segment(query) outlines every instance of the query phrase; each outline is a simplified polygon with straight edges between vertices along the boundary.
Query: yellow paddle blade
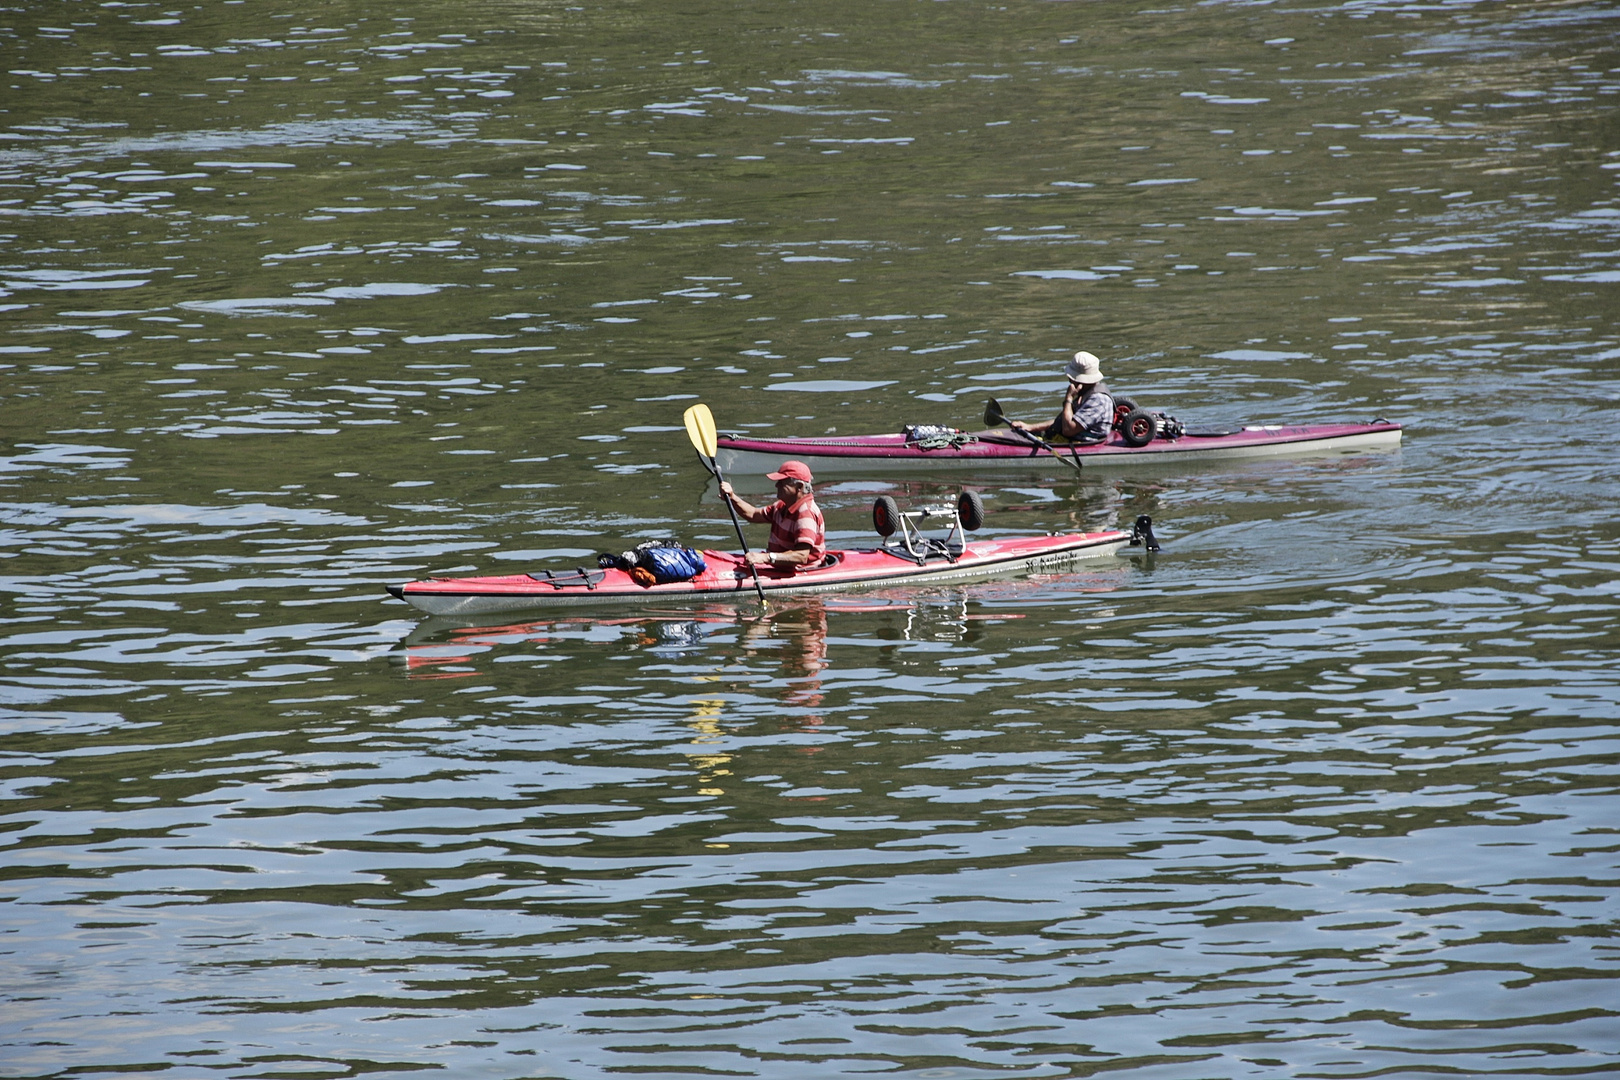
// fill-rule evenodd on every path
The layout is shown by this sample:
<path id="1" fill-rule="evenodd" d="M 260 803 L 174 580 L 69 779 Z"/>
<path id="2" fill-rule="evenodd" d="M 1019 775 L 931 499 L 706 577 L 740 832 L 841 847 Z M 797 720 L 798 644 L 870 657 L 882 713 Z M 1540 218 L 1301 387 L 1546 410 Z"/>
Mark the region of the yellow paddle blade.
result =
<path id="1" fill-rule="evenodd" d="M 692 443 L 699 452 L 710 459 L 714 458 L 717 452 L 717 434 L 714 420 L 709 408 L 704 404 L 700 403 L 688 408 L 684 414 L 684 423 Z"/>

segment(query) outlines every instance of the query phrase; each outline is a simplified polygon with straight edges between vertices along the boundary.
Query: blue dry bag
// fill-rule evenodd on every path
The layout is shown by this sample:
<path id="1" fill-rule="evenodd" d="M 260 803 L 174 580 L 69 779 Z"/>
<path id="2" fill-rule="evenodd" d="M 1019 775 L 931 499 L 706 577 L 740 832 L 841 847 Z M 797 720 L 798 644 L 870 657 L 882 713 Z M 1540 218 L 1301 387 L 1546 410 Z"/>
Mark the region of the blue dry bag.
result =
<path id="1" fill-rule="evenodd" d="M 638 554 L 638 563 L 652 572 L 657 584 L 689 580 L 706 570 L 706 562 L 696 550 L 677 546 L 656 546 L 642 549 Z"/>

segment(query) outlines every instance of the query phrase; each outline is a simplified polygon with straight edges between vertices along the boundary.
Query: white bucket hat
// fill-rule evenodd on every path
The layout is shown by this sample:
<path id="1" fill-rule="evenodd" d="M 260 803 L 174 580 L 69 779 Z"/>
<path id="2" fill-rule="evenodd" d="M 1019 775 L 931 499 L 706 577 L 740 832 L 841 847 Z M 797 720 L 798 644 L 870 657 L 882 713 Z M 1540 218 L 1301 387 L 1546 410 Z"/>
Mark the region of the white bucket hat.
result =
<path id="1" fill-rule="evenodd" d="M 1073 359 L 1066 365 L 1065 374 L 1070 381 L 1085 384 L 1100 382 L 1102 378 L 1099 359 L 1089 352 L 1081 351 L 1075 353 Z"/>

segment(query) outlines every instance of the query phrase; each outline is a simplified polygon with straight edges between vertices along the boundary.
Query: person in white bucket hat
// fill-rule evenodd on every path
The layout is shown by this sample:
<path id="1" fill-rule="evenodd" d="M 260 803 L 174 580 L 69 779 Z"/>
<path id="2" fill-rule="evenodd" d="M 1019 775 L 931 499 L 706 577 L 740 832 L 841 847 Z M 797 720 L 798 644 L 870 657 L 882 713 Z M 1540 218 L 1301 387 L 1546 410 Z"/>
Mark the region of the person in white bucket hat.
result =
<path id="1" fill-rule="evenodd" d="M 1032 425 L 1014 420 L 1009 423 L 1017 429 L 1048 439 L 1060 438 L 1081 444 L 1101 442 L 1107 439 L 1112 425 L 1114 409 L 1113 398 L 1103 383 L 1099 359 L 1088 351 L 1078 351 L 1066 365 L 1065 373 L 1069 383 L 1059 414 L 1046 425 Z"/>

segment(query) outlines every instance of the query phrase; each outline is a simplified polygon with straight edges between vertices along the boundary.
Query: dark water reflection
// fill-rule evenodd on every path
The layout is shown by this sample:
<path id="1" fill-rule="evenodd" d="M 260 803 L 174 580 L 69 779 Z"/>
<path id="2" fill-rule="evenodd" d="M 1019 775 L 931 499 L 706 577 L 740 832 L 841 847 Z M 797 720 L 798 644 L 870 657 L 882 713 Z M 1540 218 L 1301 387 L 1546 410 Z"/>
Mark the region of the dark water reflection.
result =
<path id="1" fill-rule="evenodd" d="M 1615 1071 L 1617 661 L 1616 402 L 1616 11 L 1598 4 L 1078 5 L 603 6 L 326 4 L 313 14 L 224 1 L 176 11 L 135 5 L 17 10 L 7 25 L 0 179 L 0 1002 L 0 1076 L 660 1075 L 1301 1077 L 1594 1075 Z M 482 625 L 419 619 L 380 586 L 430 574 L 571 565 L 654 536 L 735 542 L 678 419 L 703 399 L 727 429 L 863 432 L 922 422 L 974 427 L 989 395 L 1023 418 L 1051 408 L 1067 352 L 1096 351 L 1114 387 L 1199 425 L 1386 417 L 1408 425 L 1400 452 L 1136 474 L 830 479 L 819 487 L 835 542 L 866 541 L 876 494 L 913 504 L 978 490 L 990 535 L 1109 527 L 1151 513 L 1166 550 L 1030 580 L 735 608 L 520 616 Z"/>

